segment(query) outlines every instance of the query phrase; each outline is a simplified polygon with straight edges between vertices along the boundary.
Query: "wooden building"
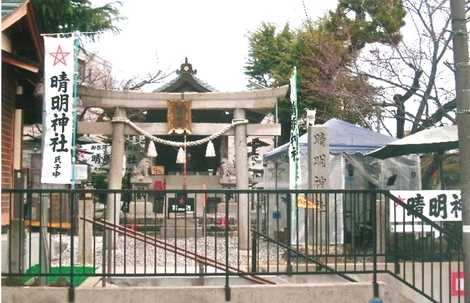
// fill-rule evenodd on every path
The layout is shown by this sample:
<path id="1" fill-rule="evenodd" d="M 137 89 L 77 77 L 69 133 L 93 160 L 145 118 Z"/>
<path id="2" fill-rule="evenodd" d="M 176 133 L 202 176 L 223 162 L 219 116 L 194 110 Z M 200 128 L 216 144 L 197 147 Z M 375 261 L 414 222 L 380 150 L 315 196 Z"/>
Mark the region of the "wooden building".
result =
<path id="1" fill-rule="evenodd" d="M 38 29 L 34 11 L 30 0 L 2 0 L 1 6 L 2 12 L 2 126 L 1 142 L 2 148 L 2 188 L 25 187 L 22 171 L 22 129 L 24 123 L 35 123 L 41 121 L 42 105 L 41 99 L 35 96 L 35 90 L 42 77 L 43 43 Z M 2 211 L 2 225 L 9 224 L 9 214 L 10 200 L 8 196 L 2 195 L 1 207 Z"/>
<path id="2" fill-rule="evenodd" d="M 197 71 L 192 65 L 186 57 L 185 60 L 177 71 L 177 77 L 154 92 L 181 93 L 188 92 L 201 93 L 214 92 L 216 90 L 196 76 Z M 188 149 L 187 160 L 187 170 L 188 174 L 202 173 L 207 174 L 210 168 L 214 173 L 222 158 L 227 157 L 227 141 L 225 135 L 213 141 L 215 146 L 216 154 L 216 158 L 206 158 L 205 153 L 206 145 L 192 147 Z M 182 171 L 182 165 L 176 163 L 177 149 L 169 146 L 162 145 L 158 145 L 158 155 L 153 164 L 163 166 L 167 173 L 176 174 Z M 201 111 L 191 110 L 191 122 L 198 123 L 230 123 L 232 119 L 232 114 L 227 111 L 219 110 L 211 110 Z M 147 116 L 147 122 L 167 122 L 167 109 L 162 110 L 151 110 Z M 170 140 L 184 141 L 183 135 L 178 135 L 164 136 Z M 197 140 L 205 136 L 189 135 L 186 140 L 190 141 Z"/>

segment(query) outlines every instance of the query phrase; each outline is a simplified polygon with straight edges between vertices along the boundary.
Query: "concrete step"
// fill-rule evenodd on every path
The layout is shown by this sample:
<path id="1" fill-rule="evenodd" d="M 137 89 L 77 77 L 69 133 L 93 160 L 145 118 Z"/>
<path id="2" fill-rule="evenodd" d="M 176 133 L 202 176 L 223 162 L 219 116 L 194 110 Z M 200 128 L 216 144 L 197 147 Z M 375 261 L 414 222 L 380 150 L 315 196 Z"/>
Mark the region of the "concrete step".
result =
<path id="1" fill-rule="evenodd" d="M 226 302 L 228 294 L 231 303 L 253 302 L 262 303 L 294 302 L 299 303 L 324 302 L 347 303 L 353 302 L 366 303 L 370 301 L 373 293 L 372 284 L 368 282 L 356 283 L 319 283 L 264 285 L 247 285 L 243 282 L 237 283 L 237 278 L 230 278 L 230 288 L 225 289 L 223 275 L 217 279 L 213 277 L 209 278 L 192 278 L 191 281 L 185 282 L 183 277 L 179 283 L 173 278 L 164 277 L 161 281 L 165 286 L 151 286 L 148 278 L 140 279 L 145 281 L 145 286 L 140 286 L 124 277 L 119 282 L 113 277 L 113 283 L 108 283 L 103 288 L 98 278 L 93 285 L 75 288 L 75 303 L 111 302 L 115 303 L 134 302 L 144 303 L 157 301 L 169 303 L 184 302 Z M 65 287 L 33 287 L 27 288 L 2 286 L 2 302 L 67 302 L 69 289 Z M 397 297 L 394 291 L 381 283 L 379 288 L 380 296 L 384 302 L 405 303 L 413 302 Z M 168 280 L 174 282 L 166 286 Z"/>

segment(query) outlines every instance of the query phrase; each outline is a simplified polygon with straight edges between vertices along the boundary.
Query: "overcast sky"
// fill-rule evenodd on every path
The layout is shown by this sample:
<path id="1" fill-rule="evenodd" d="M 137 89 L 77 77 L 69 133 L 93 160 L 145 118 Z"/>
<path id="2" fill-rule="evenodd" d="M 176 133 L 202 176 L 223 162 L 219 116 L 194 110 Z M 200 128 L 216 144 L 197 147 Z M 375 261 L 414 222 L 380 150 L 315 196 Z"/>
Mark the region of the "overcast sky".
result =
<path id="1" fill-rule="evenodd" d="M 167 72 L 175 71 L 187 56 L 197 71 L 197 76 L 220 91 L 234 91 L 246 89 L 247 80 L 243 72 L 248 52 L 248 33 L 255 30 L 263 22 L 272 22 L 282 27 L 287 21 L 294 28 L 299 26 L 305 18 L 302 0 L 279 1 L 267 0 L 242 0 L 232 1 L 210 0 L 179 0 L 165 1 L 137 0 L 135 1 L 122 1 L 121 14 L 127 19 L 118 24 L 122 31 L 118 34 L 106 34 L 95 43 L 87 43 L 85 47 L 111 62 L 117 77 L 129 78 L 134 75 L 143 74 L 160 69 Z M 335 8 L 336 0 L 327 1 L 305 1 L 309 15 L 314 20 L 325 15 L 328 10 Z M 110 2 L 104 0 L 92 0 L 96 4 Z"/>

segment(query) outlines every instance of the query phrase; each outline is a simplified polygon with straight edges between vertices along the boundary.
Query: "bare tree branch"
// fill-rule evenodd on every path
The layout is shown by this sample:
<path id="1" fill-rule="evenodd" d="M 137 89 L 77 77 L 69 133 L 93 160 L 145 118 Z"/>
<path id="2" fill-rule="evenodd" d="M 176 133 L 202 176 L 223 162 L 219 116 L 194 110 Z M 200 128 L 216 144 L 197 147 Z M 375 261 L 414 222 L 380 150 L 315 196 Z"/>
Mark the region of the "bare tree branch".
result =
<path id="1" fill-rule="evenodd" d="M 449 12 L 448 1 L 444 0 L 405 0 L 404 3 L 408 16 L 415 31 L 413 40 L 405 39 L 395 48 L 388 50 L 376 50 L 372 52 L 362 61 L 366 64 L 357 64 L 355 72 L 366 76 L 370 79 L 385 84 L 384 90 L 382 108 L 387 109 L 383 116 L 389 116 L 401 123 L 397 127 L 397 136 L 403 135 L 405 123 L 411 126 L 411 132 L 415 132 L 434 125 L 445 119 L 454 122 L 455 118 L 453 113 L 455 109 L 455 93 L 452 86 L 447 79 L 453 75 L 453 66 L 448 61 L 450 57 L 452 36 L 449 30 L 451 20 Z M 405 106 L 405 101 L 414 99 L 419 102 L 417 108 L 411 103 Z M 392 98 L 396 106 L 390 106 Z M 413 70 L 412 74 L 409 69 Z"/>

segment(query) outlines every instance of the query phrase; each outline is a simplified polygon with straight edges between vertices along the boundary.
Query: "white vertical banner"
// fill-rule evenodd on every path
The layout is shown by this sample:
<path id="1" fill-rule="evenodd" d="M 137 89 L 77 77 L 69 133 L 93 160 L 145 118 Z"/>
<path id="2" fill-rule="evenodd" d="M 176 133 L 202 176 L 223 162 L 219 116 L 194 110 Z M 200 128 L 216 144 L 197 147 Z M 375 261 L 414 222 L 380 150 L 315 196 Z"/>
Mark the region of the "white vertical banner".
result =
<path id="1" fill-rule="evenodd" d="M 291 123 L 290 142 L 288 151 L 289 153 L 289 188 L 293 190 L 299 189 L 301 182 L 300 160 L 299 139 L 298 112 L 297 101 L 297 70 L 295 65 L 290 80 L 290 91 L 291 113 Z M 299 226 L 297 221 L 298 217 L 297 202 L 298 194 L 292 194 L 290 199 L 291 203 L 291 214 L 287 214 L 291 217 L 290 235 L 291 237 L 291 244 L 298 243 L 297 235 L 298 235 L 296 230 Z"/>
<path id="2" fill-rule="evenodd" d="M 43 154 L 41 182 L 51 184 L 71 184 L 72 178 L 72 151 L 74 119 L 73 115 L 74 111 L 74 91 L 74 67 L 75 63 L 74 56 L 74 38 L 61 38 L 44 36 L 45 49 L 44 72 L 44 96 L 43 119 Z"/>
<path id="3" fill-rule="evenodd" d="M 290 80 L 290 89 L 291 115 L 291 130 L 290 134 L 289 155 L 289 189 L 298 189 L 301 182 L 300 178 L 301 176 L 299 159 L 300 155 L 299 146 L 299 133 L 298 118 L 297 95 L 297 70 L 295 65 Z"/>

